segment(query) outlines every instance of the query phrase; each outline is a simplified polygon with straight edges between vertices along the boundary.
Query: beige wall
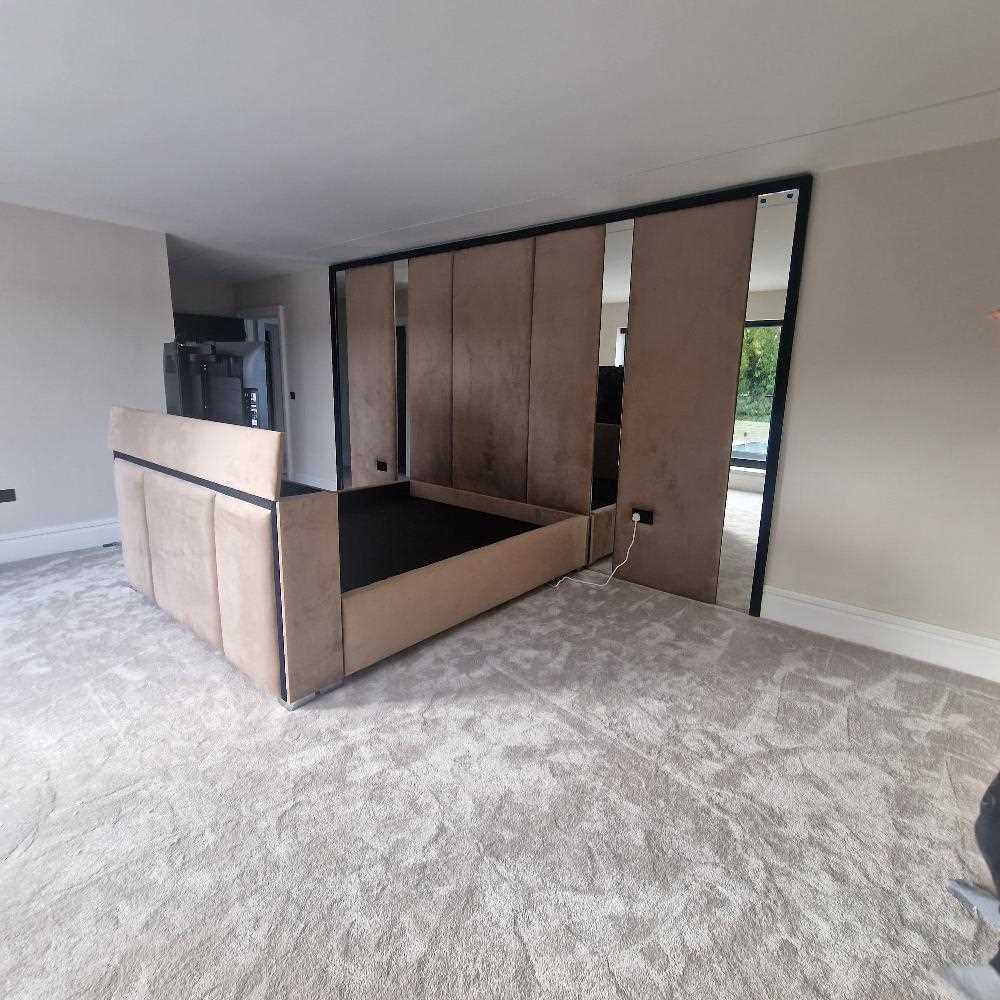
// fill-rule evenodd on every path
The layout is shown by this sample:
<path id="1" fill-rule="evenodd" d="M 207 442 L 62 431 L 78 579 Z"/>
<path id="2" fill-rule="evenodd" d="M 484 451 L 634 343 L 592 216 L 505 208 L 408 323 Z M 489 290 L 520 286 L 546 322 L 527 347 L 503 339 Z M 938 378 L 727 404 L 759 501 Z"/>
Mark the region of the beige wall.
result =
<path id="1" fill-rule="evenodd" d="M 116 517 L 111 456 L 107 448 L 107 428 L 111 404 L 163 410 L 162 344 L 174 337 L 164 235 L 10 205 L 0 205 L 0 301 L 3 305 L 0 342 L 0 487 L 17 489 L 17 502 L 0 504 L 0 536 Z M 0 547 L 0 559 L 25 555 L 10 544 Z M 75 536 L 63 547 L 73 548 Z"/>
<path id="2" fill-rule="evenodd" d="M 628 325 L 628 302 L 610 302 L 602 304 L 599 358 L 599 364 L 603 366 L 614 366 L 617 330 Z"/>
<path id="3" fill-rule="evenodd" d="M 236 285 L 221 282 L 204 280 L 174 273 L 171 273 L 170 280 L 171 293 L 174 312 L 201 314 L 206 315 L 234 316 L 236 312 Z"/>
<path id="4" fill-rule="evenodd" d="M 817 178 L 808 233 L 767 585 L 992 638 L 1000 638 L 1000 327 L 987 314 L 1000 305 L 1000 142 L 996 141 L 826 173 Z"/>
<path id="5" fill-rule="evenodd" d="M 755 320 L 782 319 L 784 315 L 786 292 L 785 288 L 772 290 L 751 291 L 748 296 L 747 311 L 746 320 Z"/>
<path id="6" fill-rule="evenodd" d="M 236 308 L 243 309 L 283 305 L 285 309 L 287 387 L 297 395 L 290 403 L 291 455 L 291 475 L 299 481 L 330 489 L 336 488 L 336 475 L 332 357 L 328 268 L 319 267 L 289 275 L 275 277 L 236 286 Z"/>

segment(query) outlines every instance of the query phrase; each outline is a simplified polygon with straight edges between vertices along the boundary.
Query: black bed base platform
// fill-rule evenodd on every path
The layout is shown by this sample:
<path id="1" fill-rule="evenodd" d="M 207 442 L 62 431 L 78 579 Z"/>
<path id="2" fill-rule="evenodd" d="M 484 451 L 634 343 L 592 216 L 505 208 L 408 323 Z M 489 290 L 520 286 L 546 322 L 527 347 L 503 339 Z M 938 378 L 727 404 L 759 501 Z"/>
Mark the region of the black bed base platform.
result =
<path id="1" fill-rule="evenodd" d="M 383 486 L 344 491 L 339 498 L 341 588 L 343 593 L 536 529 L 535 524 L 411 496 L 408 481 Z"/>

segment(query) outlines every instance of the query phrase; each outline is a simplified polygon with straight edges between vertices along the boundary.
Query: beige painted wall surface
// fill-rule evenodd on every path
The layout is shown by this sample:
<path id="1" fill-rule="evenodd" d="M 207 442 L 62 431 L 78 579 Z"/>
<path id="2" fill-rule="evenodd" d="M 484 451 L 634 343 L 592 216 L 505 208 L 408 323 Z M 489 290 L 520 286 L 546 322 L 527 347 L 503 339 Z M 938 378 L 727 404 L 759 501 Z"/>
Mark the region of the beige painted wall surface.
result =
<path id="1" fill-rule="evenodd" d="M 1000 304 L 1000 140 L 824 174 L 817 179 L 808 233 L 767 585 L 989 637 L 1000 638 L 1000 324 L 987 318 Z"/>
<path id="2" fill-rule="evenodd" d="M 174 312 L 191 313 L 209 315 L 234 316 L 236 312 L 236 286 L 220 282 L 203 280 L 172 273 L 170 277 L 171 294 Z"/>
<path id="3" fill-rule="evenodd" d="M 617 333 L 619 329 L 628 325 L 628 302 L 611 302 L 602 304 L 601 315 L 601 325 L 599 355 L 599 364 L 603 366 L 614 366 Z"/>
<path id="4" fill-rule="evenodd" d="M 746 320 L 764 320 L 783 319 L 786 294 L 786 289 L 751 291 L 748 296 Z"/>
<path id="5" fill-rule="evenodd" d="M 285 309 L 287 380 L 288 389 L 296 393 L 296 400 L 290 401 L 291 423 L 291 468 L 293 477 L 309 484 L 331 489 L 336 488 L 336 471 L 330 310 L 328 268 L 321 267 L 236 286 L 236 304 L 238 309 L 283 305 Z"/>
<path id="6" fill-rule="evenodd" d="M 106 428 L 113 403 L 163 411 L 162 344 L 174 338 L 165 239 L 159 234 L 10 205 L 0 205 L 0 301 L 3 305 L 0 340 L 0 487 L 17 489 L 17 502 L 0 505 L 0 534 L 116 517 L 116 508 Z"/>

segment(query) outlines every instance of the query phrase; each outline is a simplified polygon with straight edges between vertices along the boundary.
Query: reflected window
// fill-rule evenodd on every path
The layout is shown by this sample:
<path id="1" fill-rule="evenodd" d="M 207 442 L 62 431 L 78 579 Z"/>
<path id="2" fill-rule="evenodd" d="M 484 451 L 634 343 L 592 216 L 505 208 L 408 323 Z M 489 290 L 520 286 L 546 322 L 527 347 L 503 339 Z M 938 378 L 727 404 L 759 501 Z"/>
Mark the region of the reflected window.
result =
<path id="1" fill-rule="evenodd" d="M 764 467 L 766 463 L 781 330 L 780 322 L 753 321 L 745 324 L 740 364 L 731 459 L 733 465 L 745 467 Z"/>

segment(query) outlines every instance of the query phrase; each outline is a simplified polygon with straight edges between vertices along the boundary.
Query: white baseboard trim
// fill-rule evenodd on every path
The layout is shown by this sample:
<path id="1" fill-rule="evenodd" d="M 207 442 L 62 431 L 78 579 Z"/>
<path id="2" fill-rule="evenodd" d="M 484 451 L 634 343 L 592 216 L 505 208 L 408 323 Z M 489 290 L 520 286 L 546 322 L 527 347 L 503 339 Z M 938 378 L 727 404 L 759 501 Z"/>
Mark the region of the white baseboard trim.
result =
<path id="1" fill-rule="evenodd" d="M 113 542 L 120 541 L 119 523 L 116 517 L 98 520 L 65 524 L 4 534 L 0 535 L 0 563 L 9 563 L 39 557 L 101 546 Z"/>
<path id="2" fill-rule="evenodd" d="M 336 491 L 338 488 L 335 480 L 331 480 L 321 477 L 317 477 L 306 474 L 296 473 L 290 480 L 294 482 L 324 490 Z"/>
<path id="3" fill-rule="evenodd" d="M 905 656 L 1000 683 L 1000 641 L 812 596 L 765 586 L 762 604 L 761 617 L 888 652 Z"/>

